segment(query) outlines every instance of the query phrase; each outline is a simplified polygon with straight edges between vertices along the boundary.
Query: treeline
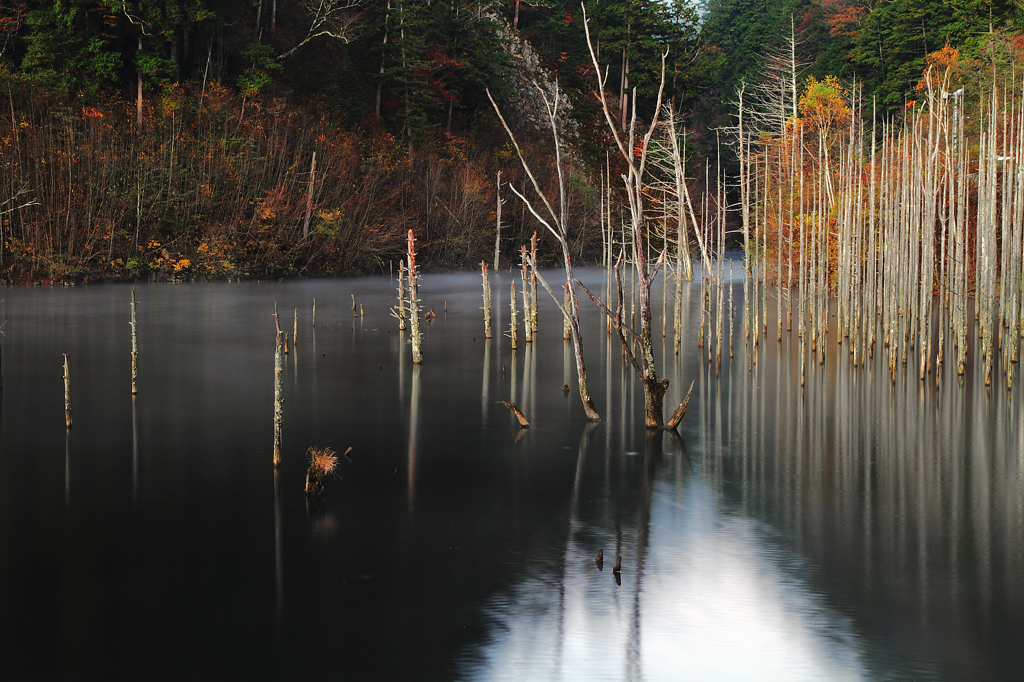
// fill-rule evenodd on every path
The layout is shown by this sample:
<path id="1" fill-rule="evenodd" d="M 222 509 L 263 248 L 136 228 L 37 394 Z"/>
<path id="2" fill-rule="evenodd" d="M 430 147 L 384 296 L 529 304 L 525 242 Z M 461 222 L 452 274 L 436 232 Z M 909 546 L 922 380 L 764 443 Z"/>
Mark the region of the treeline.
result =
<path id="1" fill-rule="evenodd" d="M 742 92 L 739 123 L 733 130 L 738 152 L 741 227 L 754 287 L 747 325 L 754 329 L 753 342 L 769 332 L 769 308 L 774 308 L 773 336 L 781 341 L 784 329 L 799 336 L 801 355 L 808 351 L 824 363 L 826 331 L 835 324 L 841 344 L 855 367 L 877 352 L 885 353 L 892 381 L 903 371 L 925 380 L 945 362 L 954 363 L 959 376 L 970 366 L 968 351 L 981 353 L 985 385 L 992 383 L 997 359 L 1009 389 L 1024 330 L 1024 165 L 1024 92 L 1018 79 L 1024 59 L 1024 42 L 993 32 L 981 46 L 982 57 L 967 57 L 948 45 L 927 56 L 924 68 L 898 117 L 886 114 L 858 88 L 847 88 L 836 77 L 810 78 L 799 91 L 795 86 L 796 62 L 780 60 L 771 76 Z M 764 293 L 767 283 L 778 287 L 773 301 Z"/>
<path id="2" fill-rule="evenodd" d="M 601 233 L 622 215 L 601 205 L 607 196 L 624 207 L 625 191 L 616 180 L 626 167 L 615 158 L 598 100 L 578 2 L 569 1 L 347 0 L 0 0 L 0 126 L 0 279 L 11 281 L 156 277 L 269 277 L 382 270 L 402 253 L 405 230 L 414 229 L 423 266 L 468 268 L 492 252 L 498 194 L 511 199 L 503 213 L 508 261 L 538 225 L 496 180 L 524 189 L 512 151 L 486 95 L 490 90 L 525 143 L 530 161 L 548 187 L 557 180 L 548 135 L 531 83 L 557 84 L 566 98 L 559 129 L 574 152 L 563 157 L 569 181 L 573 253 L 581 263 L 600 256 Z M 976 104 L 988 69 L 1015 64 L 1020 9 L 1010 2 L 891 0 L 860 5 L 848 0 L 716 0 L 698 12 L 690 1 L 602 0 L 589 5 L 590 27 L 616 124 L 625 131 L 633 117 L 651 121 L 665 55 L 665 101 L 681 133 L 685 126 L 688 176 L 698 198 L 710 184 L 722 184 L 722 216 L 738 240 L 742 181 L 735 165 L 709 169 L 723 127 L 735 127 L 739 89 L 745 84 L 748 113 L 765 124 L 768 137 L 805 116 L 799 102 L 825 85 L 858 94 L 857 117 L 898 120 L 915 100 L 928 57 L 948 43 L 958 51 L 965 106 Z M 787 101 L 785 114 L 772 111 L 772 97 Z M 558 252 L 549 241 L 541 253 Z"/>
<path id="3" fill-rule="evenodd" d="M 707 0 L 705 29 L 707 46 L 721 57 L 716 75 L 720 96 L 716 101 L 733 103 L 740 83 L 755 84 L 774 60 L 785 56 L 785 38 L 794 37 L 800 80 L 813 75 L 819 82 L 832 75 L 848 86 L 859 84 L 866 102 L 875 101 L 880 111 L 891 114 L 900 110 L 908 99 L 915 99 L 914 90 L 927 64 L 927 56 L 949 44 L 967 58 L 982 57 L 992 34 L 1015 35 L 1024 25 L 1024 9 L 1010 0 L 785 0 Z M 719 117 L 731 110 L 718 108 Z"/>

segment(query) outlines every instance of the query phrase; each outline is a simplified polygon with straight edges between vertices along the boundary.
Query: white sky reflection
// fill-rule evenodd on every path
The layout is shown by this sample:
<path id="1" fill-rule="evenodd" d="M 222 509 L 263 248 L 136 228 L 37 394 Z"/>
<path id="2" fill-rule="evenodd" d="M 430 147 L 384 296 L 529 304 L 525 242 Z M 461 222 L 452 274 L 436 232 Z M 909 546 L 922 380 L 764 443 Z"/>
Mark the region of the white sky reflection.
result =
<path id="1" fill-rule="evenodd" d="M 784 566 L 753 520 L 718 512 L 718 496 L 696 475 L 674 486 L 671 482 L 656 482 L 652 502 L 649 545 L 636 542 L 636 527 L 623 528 L 623 585 L 616 586 L 611 571 L 616 540 L 593 530 L 584 548 L 578 531 L 568 542 L 564 574 L 550 568 L 533 574 L 506 593 L 496 596 L 485 611 L 492 624 L 488 641 L 464 657 L 460 677 L 482 680 L 813 680 L 857 680 L 869 678 L 860 645 L 846 617 L 827 607 L 790 566 Z M 603 540 L 606 559 L 603 573 L 597 570 L 592 554 Z M 645 553 L 642 569 L 638 553 Z"/>

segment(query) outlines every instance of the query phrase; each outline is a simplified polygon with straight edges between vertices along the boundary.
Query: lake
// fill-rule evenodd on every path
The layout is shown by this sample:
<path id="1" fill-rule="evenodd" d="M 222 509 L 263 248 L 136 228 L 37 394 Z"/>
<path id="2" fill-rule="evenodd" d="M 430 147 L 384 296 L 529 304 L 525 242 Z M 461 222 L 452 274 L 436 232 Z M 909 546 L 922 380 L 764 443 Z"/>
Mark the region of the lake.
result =
<path id="1" fill-rule="evenodd" d="M 603 422 L 585 421 L 558 310 L 541 289 L 538 338 L 512 352 L 507 335 L 484 340 L 479 273 L 423 275 L 420 296 L 438 316 L 424 326 L 424 363 L 416 368 L 394 318 L 395 282 L 387 277 L 271 283 L 139 284 L 139 393 L 131 396 L 130 285 L 2 289 L 0 307 L 3 384 L 0 451 L 0 678 L 13 680 L 141 678 L 146 679 L 645 680 L 1021 680 L 1024 671 L 1024 414 L 1018 394 L 981 386 L 978 357 L 961 381 L 948 364 L 921 383 L 912 371 L 891 382 L 882 355 L 855 369 L 833 337 L 823 365 L 808 364 L 806 386 L 800 388 L 798 340 L 775 341 L 773 320 L 751 367 L 737 309 L 733 358 L 724 357 L 720 376 L 697 343 L 699 284 L 684 285 L 684 350 L 674 356 L 671 325 L 657 349 L 660 371 L 671 380 L 665 412 L 696 382 L 678 438 L 644 429 L 641 388 L 593 304 L 581 299 L 588 382 Z M 284 463 L 273 470 L 274 303 L 288 332 L 298 311 L 298 337 L 284 363 Z M 312 445 L 350 451 L 319 502 L 304 497 L 305 451 Z M 509 273 L 494 283 L 496 328 L 508 328 Z M 69 356 L 74 429 L 64 429 L 62 354 Z M 522 431 L 501 400 L 516 401 L 533 425 Z M 580 278 L 603 292 L 605 272 L 586 268 Z M 657 317 L 663 300 L 660 278 L 654 294 Z M 618 554 L 623 562 L 618 581 L 610 567 Z M 352 295 L 365 314 L 353 317 Z M 742 306 L 742 282 L 732 292 Z"/>

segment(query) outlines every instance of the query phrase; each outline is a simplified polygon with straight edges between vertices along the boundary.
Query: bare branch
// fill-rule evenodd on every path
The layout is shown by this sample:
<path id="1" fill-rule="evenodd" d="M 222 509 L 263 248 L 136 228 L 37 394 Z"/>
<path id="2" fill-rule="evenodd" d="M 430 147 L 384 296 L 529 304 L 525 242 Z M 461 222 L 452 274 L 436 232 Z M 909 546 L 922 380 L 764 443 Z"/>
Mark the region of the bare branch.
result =
<path id="1" fill-rule="evenodd" d="M 675 430 L 685 414 L 695 381 L 694 379 L 691 384 L 687 393 L 680 405 L 676 409 L 671 417 L 666 424 L 667 429 Z"/>
<path id="2" fill-rule="evenodd" d="M 305 0 L 303 4 L 311 17 L 311 23 L 306 36 L 296 45 L 286 52 L 278 56 L 276 60 L 283 60 L 311 41 L 322 36 L 333 38 L 347 44 L 356 38 L 363 23 L 361 9 L 364 0 Z"/>
<path id="3" fill-rule="evenodd" d="M 508 186 L 516 196 L 520 198 L 527 207 L 531 213 L 541 224 L 545 226 L 560 243 L 564 242 L 563 236 L 550 225 L 537 211 L 529 200 L 515 188 L 515 186 L 510 182 Z"/>
<path id="4" fill-rule="evenodd" d="M 30 200 L 20 205 L 12 206 L 4 210 L 0 210 L 0 216 L 8 214 L 27 207 L 41 205 L 37 200 Z M 28 184 L 26 183 L 12 196 L 4 201 L 0 202 L 0 207 L 6 206 L 8 204 L 13 204 L 17 198 L 28 191 Z"/>
<path id="5" fill-rule="evenodd" d="M 628 332 L 634 343 L 640 343 L 642 338 L 632 329 L 623 325 L 620 317 L 611 311 L 607 306 L 580 281 L 576 279 L 576 283 L 588 296 L 612 321 L 625 354 L 639 377 L 643 378 L 643 372 L 633 352 L 630 344 L 627 340 L 624 332 Z M 618 282 L 619 286 L 619 291 L 621 294 L 621 282 Z M 618 268 L 616 267 L 617 282 L 618 280 Z"/>
<path id="6" fill-rule="evenodd" d="M 525 159 L 517 140 L 505 120 L 489 89 L 484 89 L 499 119 L 511 140 L 523 167 L 536 192 L 543 202 L 552 219 L 559 227 L 559 233 L 565 229 L 547 198 L 540 187 Z M 552 120 L 552 127 L 554 130 L 554 116 L 545 96 L 545 105 Z M 561 234 L 556 234 L 557 239 L 564 244 L 565 236 Z M 530 204 L 526 202 L 532 213 L 540 219 L 536 212 Z M 542 223 L 550 230 L 553 228 L 541 219 Z M 558 152 L 558 141 L 556 136 L 556 155 Z M 522 195 L 515 191 L 513 186 L 513 191 L 522 199 Z M 557 101 L 557 90 L 556 92 L 556 103 Z"/>

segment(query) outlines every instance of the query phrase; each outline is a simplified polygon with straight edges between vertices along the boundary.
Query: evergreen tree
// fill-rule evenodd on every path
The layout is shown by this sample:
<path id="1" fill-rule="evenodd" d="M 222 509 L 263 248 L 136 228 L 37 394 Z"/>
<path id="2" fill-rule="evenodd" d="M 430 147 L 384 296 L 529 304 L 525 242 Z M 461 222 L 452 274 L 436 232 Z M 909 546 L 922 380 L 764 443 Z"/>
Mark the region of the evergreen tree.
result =
<path id="1" fill-rule="evenodd" d="M 26 51 L 21 65 L 24 70 L 42 78 L 44 83 L 69 92 L 79 91 L 89 97 L 97 96 L 102 90 L 117 84 L 125 61 L 119 49 L 120 38 L 117 33 L 118 19 L 104 3 L 91 0 L 45 0 L 26 14 Z"/>

